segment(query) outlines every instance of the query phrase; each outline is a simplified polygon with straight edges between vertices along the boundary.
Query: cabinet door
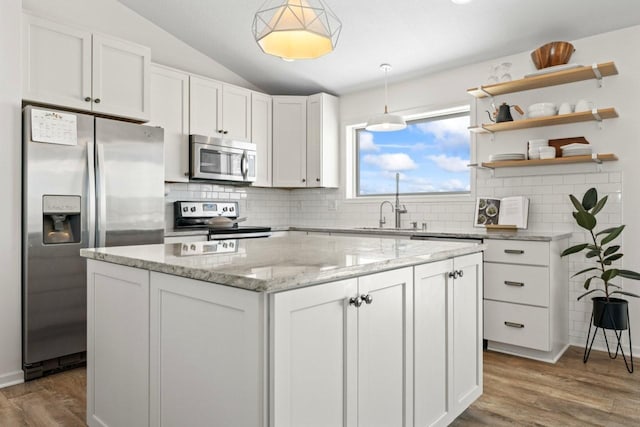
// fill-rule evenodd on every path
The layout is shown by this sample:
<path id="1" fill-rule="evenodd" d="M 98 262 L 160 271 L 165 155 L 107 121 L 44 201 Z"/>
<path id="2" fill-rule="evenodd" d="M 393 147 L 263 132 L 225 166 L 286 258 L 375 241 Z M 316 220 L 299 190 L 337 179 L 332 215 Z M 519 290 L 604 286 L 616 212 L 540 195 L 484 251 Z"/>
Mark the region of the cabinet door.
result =
<path id="1" fill-rule="evenodd" d="M 222 112 L 220 103 L 222 96 L 222 83 L 213 80 L 195 76 L 190 76 L 189 101 L 190 110 L 189 125 L 189 133 L 207 136 L 222 136 L 221 119 Z"/>
<path id="2" fill-rule="evenodd" d="M 164 180 L 172 182 L 188 182 L 189 159 L 188 134 L 189 103 L 188 102 L 189 78 L 188 74 L 152 64 L 151 75 L 151 116 L 150 125 L 163 127 L 164 131 L 164 163 L 165 167 Z"/>
<path id="3" fill-rule="evenodd" d="M 338 98 L 324 93 L 308 96 L 307 107 L 307 187 L 338 187 L 339 183 L 339 136 L 338 125 L 339 119 Z"/>
<path id="4" fill-rule="evenodd" d="M 149 271 L 103 262 L 88 260 L 87 266 L 87 423 L 91 426 L 149 426 Z"/>
<path id="5" fill-rule="evenodd" d="M 263 187 L 272 187 L 272 103 L 271 96 L 255 92 L 252 93 L 251 130 L 251 141 L 257 145 L 257 175 L 256 180 L 253 185 Z"/>
<path id="6" fill-rule="evenodd" d="M 358 425 L 363 427 L 384 426 L 412 426 L 412 332 L 411 323 L 413 294 L 413 268 L 404 268 L 358 278 L 359 293 L 369 298 L 370 303 L 364 303 L 358 310 Z"/>
<path id="7" fill-rule="evenodd" d="M 447 392 L 449 380 L 449 331 L 448 326 L 452 324 L 453 317 L 450 307 L 449 279 L 448 273 L 453 271 L 453 260 L 447 260 L 415 266 L 414 307 L 414 389 L 415 427 L 424 427 L 438 425 L 446 425 L 446 421 L 451 410 L 451 402 Z"/>
<path id="8" fill-rule="evenodd" d="M 451 295 L 453 307 L 452 351 L 452 371 L 453 377 L 451 390 L 456 412 L 452 415 L 457 416 L 482 394 L 482 327 L 483 323 L 482 310 L 482 253 L 477 253 L 460 257 L 454 258 L 454 270 L 464 273 L 453 281 Z"/>
<path id="9" fill-rule="evenodd" d="M 223 84 L 222 107 L 222 129 L 225 138 L 235 139 L 247 141 L 251 140 L 251 111 L 252 107 L 251 100 L 251 91 L 240 87 Z"/>
<path id="10" fill-rule="evenodd" d="M 22 56 L 23 68 L 23 99 L 38 102 L 91 111 L 91 33 L 58 24 L 25 14 L 23 18 Z"/>
<path id="11" fill-rule="evenodd" d="M 151 275 L 150 307 L 150 418 L 152 426 L 262 426 L 264 389 L 263 294 L 154 272 Z"/>
<path id="12" fill-rule="evenodd" d="M 306 97 L 292 96 L 273 97 L 273 187 L 306 187 L 306 140 L 307 136 L 306 127 L 307 116 L 306 111 Z"/>
<path id="13" fill-rule="evenodd" d="M 349 298 L 357 296 L 357 279 L 349 279 L 275 294 L 271 296 L 271 398 L 270 425 L 281 427 L 298 427 L 355 426 L 357 402 L 356 394 L 357 358 L 357 309 L 349 304 Z"/>
<path id="14" fill-rule="evenodd" d="M 99 113 L 130 118 L 143 121 L 149 120 L 150 114 L 150 61 L 151 53 L 149 48 L 125 41 L 102 35 L 93 34 L 93 77 L 92 81 L 93 111 Z"/>

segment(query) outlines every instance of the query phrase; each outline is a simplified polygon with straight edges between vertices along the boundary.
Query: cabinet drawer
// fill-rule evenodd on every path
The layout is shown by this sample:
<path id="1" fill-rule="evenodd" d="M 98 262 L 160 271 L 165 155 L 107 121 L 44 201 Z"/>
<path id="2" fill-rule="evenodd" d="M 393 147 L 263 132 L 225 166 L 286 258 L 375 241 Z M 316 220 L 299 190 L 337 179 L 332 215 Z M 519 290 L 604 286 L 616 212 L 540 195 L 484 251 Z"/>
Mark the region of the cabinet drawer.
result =
<path id="1" fill-rule="evenodd" d="M 484 338 L 488 340 L 520 346 L 543 351 L 550 351 L 549 313 L 547 308 L 532 307 L 517 304 L 484 300 Z"/>
<path id="2" fill-rule="evenodd" d="M 531 266 L 506 264 L 497 264 L 486 262 L 484 265 L 484 297 L 488 299 L 525 304 L 547 307 L 549 303 L 549 274 L 548 267 Z"/>
<path id="3" fill-rule="evenodd" d="M 489 246 L 485 252 L 485 261 L 513 263 L 537 265 L 549 265 L 549 246 L 547 242 L 522 241 L 514 240 L 498 240 L 488 239 L 484 242 Z"/>

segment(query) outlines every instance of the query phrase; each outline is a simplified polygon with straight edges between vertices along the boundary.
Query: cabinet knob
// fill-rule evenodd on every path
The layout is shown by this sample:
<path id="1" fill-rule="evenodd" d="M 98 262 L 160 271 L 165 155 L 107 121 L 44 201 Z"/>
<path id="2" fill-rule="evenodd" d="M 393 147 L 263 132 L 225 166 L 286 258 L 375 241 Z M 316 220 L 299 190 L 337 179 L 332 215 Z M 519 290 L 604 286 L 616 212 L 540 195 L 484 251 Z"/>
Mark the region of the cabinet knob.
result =
<path id="1" fill-rule="evenodd" d="M 368 294 L 364 295 L 361 295 L 360 299 L 366 303 L 367 305 L 371 304 L 373 300 L 371 296 Z"/>
<path id="2" fill-rule="evenodd" d="M 188 177 L 189 176 L 189 172 L 185 172 L 184 175 L 184 176 Z"/>
<path id="3" fill-rule="evenodd" d="M 464 273 L 463 274 L 463 270 L 458 270 L 457 273 L 458 277 L 463 277 Z"/>
<path id="4" fill-rule="evenodd" d="M 458 277 L 458 273 L 457 271 L 453 271 L 448 273 L 448 277 L 451 278 L 456 279 Z"/>
<path id="5" fill-rule="evenodd" d="M 225 134 L 228 134 L 228 131 L 225 130 L 221 133 Z"/>
<path id="6" fill-rule="evenodd" d="M 84 100 L 86 102 L 91 102 L 91 97 L 85 97 Z"/>
<path id="7" fill-rule="evenodd" d="M 320 182 L 320 178 L 316 178 L 316 182 Z"/>
<path id="8" fill-rule="evenodd" d="M 220 129 L 216 131 L 219 133 L 223 133 L 223 131 L 224 130 Z"/>
<path id="9" fill-rule="evenodd" d="M 360 296 L 356 297 L 354 297 L 350 298 L 349 303 L 349 304 L 358 308 L 359 307 L 362 305 L 362 301 Z"/>
<path id="10" fill-rule="evenodd" d="M 306 180 L 304 177 L 302 180 L 303 183 L 307 181 Z"/>
<path id="11" fill-rule="evenodd" d="M 94 101 L 94 103 L 99 104 L 101 102 L 100 98 L 96 98 Z"/>

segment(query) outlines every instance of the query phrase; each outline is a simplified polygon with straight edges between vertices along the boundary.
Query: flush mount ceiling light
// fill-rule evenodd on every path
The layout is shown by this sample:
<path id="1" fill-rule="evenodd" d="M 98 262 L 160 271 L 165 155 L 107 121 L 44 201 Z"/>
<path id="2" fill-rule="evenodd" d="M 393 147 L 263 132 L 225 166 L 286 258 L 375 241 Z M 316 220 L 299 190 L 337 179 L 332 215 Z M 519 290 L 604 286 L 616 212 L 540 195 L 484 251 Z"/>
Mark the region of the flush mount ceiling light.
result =
<path id="1" fill-rule="evenodd" d="M 331 52 L 336 46 L 342 25 L 337 17 L 322 0 L 267 0 L 255 14 L 252 29 L 255 40 L 264 52 L 287 60 L 306 59 L 314 59 Z"/>
<path id="2" fill-rule="evenodd" d="M 386 63 L 379 66 L 385 73 L 385 105 L 383 114 L 375 116 L 369 120 L 365 128 L 368 131 L 398 131 L 406 128 L 406 122 L 401 116 L 390 114 L 388 111 L 388 105 L 387 73 L 391 69 L 391 65 Z"/>
<path id="3" fill-rule="evenodd" d="M 453 3 L 461 5 L 467 4 L 471 2 L 473 0 L 451 0 Z"/>

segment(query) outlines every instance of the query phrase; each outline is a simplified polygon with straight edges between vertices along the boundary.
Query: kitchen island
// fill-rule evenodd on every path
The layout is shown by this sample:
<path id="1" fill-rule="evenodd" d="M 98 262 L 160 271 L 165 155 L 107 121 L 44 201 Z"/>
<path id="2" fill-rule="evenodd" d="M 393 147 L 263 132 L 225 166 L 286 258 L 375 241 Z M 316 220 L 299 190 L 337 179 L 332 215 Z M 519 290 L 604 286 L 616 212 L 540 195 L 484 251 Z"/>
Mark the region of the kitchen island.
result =
<path id="1" fill-rule="evenodd" d="M 482 394 L 482 244 L 331 236 L 290 236 L 281 238 L 182 243 L 83 250 L 82 255 L 88 259 L 88 326 L 87 423 L 93 426 L 157 425 L 224 426 L 408 426 L 447 425 Z"/>

